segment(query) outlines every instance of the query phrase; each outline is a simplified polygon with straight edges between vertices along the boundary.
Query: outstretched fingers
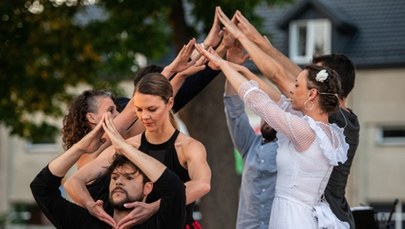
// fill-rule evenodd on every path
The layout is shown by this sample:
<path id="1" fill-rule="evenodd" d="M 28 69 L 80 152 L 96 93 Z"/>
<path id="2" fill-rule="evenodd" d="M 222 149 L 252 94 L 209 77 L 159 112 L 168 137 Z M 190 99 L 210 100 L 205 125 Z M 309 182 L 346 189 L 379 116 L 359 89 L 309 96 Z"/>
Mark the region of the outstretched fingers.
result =
<path id="1" fill-rule="evenodd" d="M 210 48 L 207 50 L 205 50 L 203 46 L 199 44 L 196 44 L 195 46 L 197 50 L 198 51 L 210 61 L 210 63 L 214 65 L 213 67 L 216 69 L 220 69 L 221 61 L 224 61 L 215 51 L 214 49 Z"/>
<path id="2" fill-rule="evenodd" d="M 108 224 L 114 228 L 118 225 L 117 224 L 111 216 L 104 211 L 103 206 L 103 201 L 99 200 L 98 200 L 91 205 L 93 206 L 87 207 L 87 208 L 90 213 L 91 214 L 99 219 L 104 222 Z"/>
<path id="3" fill-rule="evenodd" d="M 109 113 L 104 114 L 105 118 L 104 116 L 103 128 L 109 137 L 112 143 L 117 151 L 120 151 L 121 147 L 123 142 L 125 142 L 124 138 L 121 136 L 115 126 L 112 118 L 111 113 L 107 112 Z"/>
<path id="4" fill-rule="evenodd" d="M 218 16 L 219 19 L 223 25 L 230 34 L 237 39 L 241 34 L 243 34 L 237 26 L 236 27 L 237 19 L 234 17 L 232 22 L 221 9 L 220 7 L 216 7 L 216 12 Z"/>
<path id="5" fill-rule="evenodd" d="M 223 35 L 223 31 L 221 28 L 221 24 L 217 14 L 215 12 L 214 20 L 213 24 L 205 40 L 204 41 L 205 46 L 210 47 L 216 47 L 220 42 Z"/>

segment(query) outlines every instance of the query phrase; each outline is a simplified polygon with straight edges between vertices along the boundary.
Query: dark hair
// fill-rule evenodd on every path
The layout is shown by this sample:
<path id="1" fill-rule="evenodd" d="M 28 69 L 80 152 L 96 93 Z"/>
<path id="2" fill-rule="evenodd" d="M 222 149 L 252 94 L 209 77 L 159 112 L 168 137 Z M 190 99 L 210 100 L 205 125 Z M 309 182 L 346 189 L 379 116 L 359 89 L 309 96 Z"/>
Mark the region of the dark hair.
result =
<path id="1" fill-rule="evenodd" d="M 74 144 L 84 137 L 91 129 L 86 118 L 86 114 L 89 112 L 94 112 L 97 110 L 97 106 L 96 97 L 106 97 L 111 98 L 114 102 L 114 98 L 111 93 L 103 90 L 86 90 L 79 95 L 71 104 L 69 108 L 68 114 L 64 116 L 63 120 L 62 135 L 63 147 L 67 150 Z"/>
<path id="2" fill-rule="evenodd" d="M 130 100 L 129 98 L 120 96 L 121 97 L 117 97 L 114 101 L 115 105 L 116 105 L 117 109 L 118 112 L 122 112 L 122 111 L 126 106 Z"/>
<path id="3" fill-rule="evenodd" d="M 330 54 L 328 55 L 314 56 L 312 62 L 313 64 L 321 63 L 322 65 L 330 68 L 337 72 L 341 82 L 341 90 L 339 94 L 339 98 L 346 98 L 351 91 L 354 87 L 355 81 L 355 69 L 354 65 L 350 59 L 346 56 L 341 54 Z"/>
<path id="4" fill-rule="evenodd" d="M 334 112 L 338 110 L 339 104 L 339 100 L 338 96 L 340 93 L 340 80 L 337 73 L 333 70 L 329 68 L 324 66 L 320 66 L 313 64 L 304 67 L 304 69 L 308 71 L 307 86 L 309 90 L 313 88 L 317 89 L 319 96 L 319 104 L 321 109 L 328 113 Z M 316 80 L 316 75 L 322 70 L 326 70 L 328 75 L 327 79 L 322 82 Z"/>
<path id="5" fill-rule="evenodd" d="M 148 73 L 141 79 L 135 87 L 135 93 L 138 92 L 144 94 L 153 95 L 161 97 L 165 103 L 168 103 L 169 99 L 174 96 L 173 95 L 173 90 L 169 80 L 161 74 L 159 73 Z"/>
<path id="6" fill-rule="evenodd" d="M 116 169 L 125 165 L 127 165 L 131 166 L 134 170 L 134 171 L 139 172 L 140 176 L 141 174 L 143 178 L 143 184 L 144 184 L 149 181 L 150 181 L 148 177 L 131 161 L 123 155 L 119 154 L 115 153 L 117 154 L 114 154 L 112 163 L 110 165 L 107 169 L 107 173 L 110 177 L 113 172 Z"/>
<path id="7" fill-rule="evenodd" d="M 167 104 L 168 103 L 170 98 L 173 97 L 173 89 L 168 79 L 160 73 L 148 73 L 141 79 L 135 87 L 134 94 L 138 92 L 144 94 L 152 95 L 161 97 L 165 104 Z M 178 129 L 178 125 L 175 119 L 172 111 L 170 111 L 170 121 L 175 128 Z"/>
<path id="8" fill-rule="evenodd" d="M 138 70 L 134 77 L 133 82 L 134 86 L 136 86 L 136 85 L 146 74 L 151 73 L 160 73 L 162 72 L 164 68 L 161 66 L 153 64 L 146 66 Z"/>

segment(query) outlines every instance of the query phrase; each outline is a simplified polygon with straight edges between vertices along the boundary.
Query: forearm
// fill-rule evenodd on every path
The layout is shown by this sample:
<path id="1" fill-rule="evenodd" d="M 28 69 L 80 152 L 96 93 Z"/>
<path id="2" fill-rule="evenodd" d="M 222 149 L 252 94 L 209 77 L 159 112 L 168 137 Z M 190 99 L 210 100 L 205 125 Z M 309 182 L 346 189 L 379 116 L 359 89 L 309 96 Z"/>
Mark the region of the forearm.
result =
<path id="1" fill-rule="evenodd" d="M 289 88 L 288 84 L 291 84 L 291 80 L 283 66 L 279 64 L 279 63 L 266 53 L 254 43 L 248 39 L 243 33 L 238 39 L 246 50 L 249 53 L 250 57 L 262 73 L 272 82 L 276 84 L 280 91 L 284 94 L 288 94 Z"/>
<path id="2" fill-rule="evenodd" d="M 255 42 L 263 51 L 269 55 L 282 66 L 288 73 L 289 78 L 290 76 L 290 80 L 295 80 L 298 75 L 302 70 L 299 66 L 292 61 L 277 49 L 269 43 L 266 39 L 262 37 L 264 39 L 261 39 L 256 42 Z"/>
<path id="3" fill-rule="evenodd" d="M 147 154 L 140 151 L 138 149 L 127 143 L 121 146 L 121 148 L 116 150 L 121 153 L 131 161 L 153 182 L 155 182 L 163 173 L 166 168 L 163 164 L 154 158 L 153 158 Z"/>
<path id="4" fill-rule="evenodd" d="M 210 191 L 210 184 L 209 182 L 199 181 L 195 181 L 191 180 L 185 183 L 186 191 L 186 203 L 187 205 L 192 203 L 201 198 L 205 195 Z"/>
<path id="5" fill-rule="evenodd" d="M 233 65 L 229 62 L 225 61 L 220 67 L 223 73 L 232 87 L 236 90 L 238 90 L 241 85 L 245 82 L 248 81 L 239 71 L 235 69 Z"/>
<path id="6" fill-rule="evenodd" d="M 114 124 L 120 134 L 125 138 L 131 137 L 128 134 L 130 127 L 131 129 L 131 124 L 132 124 L 137 120 L 136 109 L 133 102 L 133 97 L 132 97 L 125 107 L 122 112 L 117 115 L 114 119 Z"/>
<path id="7" fill-rule="evenodd" d="M 99 149 L 96 150 L 96 151 L 89 154 L 82 154 L 78 161 L 77 162 L 77 168 L 79 169 L 86 165 L 88 163 L 89 163 L 94 160 L 106 149 L 111 145 L 111 143 L 107 137 L 106 140 L 102 145 L 101 145 Z"/>
<path id="8" fill-rule="evenodd" d="M 65 152 L 49 163 L 49 169 L 53 175 L 60 177 L 64 177 L 71 167 L 78 161 L 80 157 L 84 152 L 81 150 L 75 145 L 74 145 Z"/>
<path id="9" fill-rule="evenodd" d="M 277 101 L 280 99 L 280 94 L 275 88 L 270 85 L 253 73 L 247 68 L 243 66 L 234 64 L 232 64 L 233 67 L 243 75 L 244 75 L 244 77 L 250 80 L 254 80 L 254 81 L 258 82 L 260 90 L 261 89 L 262 90 L 272 98 L 272 100 Z"/>
<path id="10" fill-rule="evenodd" d="M 87 206 L 91 206 L 95 201 L 90 194 L 86 186 L 86 182 L 81 179 L 77 177 L 70 177 L 63 185 L 64 188 L 70 198 L 77 204 L 85 208 L 87 208 Z"/>
<path id="11" fill-rule="evenodd" d="M 88 189 L 87 189 L 86 185 L 95 180 L 106 172 L 106 169 L 110 164 L 111 159 L 114 154 L 114 148 L 111 147 L 107 149 L 98 157 L 84 166 L 73 174 L 73 175 L 69 177 L 63 185 L 67 193 L 72 199 L 74 201 L 81 206 L 86 207 L 86 203 L 93 202 L 95 201 L 91 196 Z"/>
<path id="12" fill-rule="evenodd" d="M 180 74 L 176 74 L 170 82 L 172 86 L 173 90 L 173 96 L 177 96 L 176 95 L 184 82 L 186 79 L 188 77 Z"/>
<path id="13" fill-rule="evenodd" d="M 224 93 L 226 96 L 237 95 L 237 91 L 232 87 L 233 86 L 229 84 L 228 80 L 226 80 L 225 85 Z"/>
<path id="14" fill-rule="evenodd" d="M 176 73 L 173 69 L 173 67 L 169 65 L 169 66 L 164 67 L 163 71 L 160 73 L 163 75 L 167 78 L 169 79 Z"/>

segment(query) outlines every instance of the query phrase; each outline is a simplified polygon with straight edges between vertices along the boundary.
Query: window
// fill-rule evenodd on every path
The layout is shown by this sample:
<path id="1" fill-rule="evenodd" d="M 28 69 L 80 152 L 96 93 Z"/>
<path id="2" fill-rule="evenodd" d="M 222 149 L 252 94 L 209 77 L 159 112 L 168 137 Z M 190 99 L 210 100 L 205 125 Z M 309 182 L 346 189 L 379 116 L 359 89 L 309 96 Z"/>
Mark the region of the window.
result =
<path id="1" fill-rule="evenodd" d="M 290 34 L 289 45 L 290 49 L 289 55 L 292 60 L 298 64 L 306 64 L 311 62 L 313 55 L 320 54 L 331 54 L 331 24 L 329 20 L 323 19 L 315 19 L 313 20 L 298 20 L 291 22 L 289 29 L 290 29 Z"/>
<path id="2" fill-rule="evenodd" d="M 379 144 L 392 145 L 405 145 L 405 126 L 395 126 L 397 127 L 391 126 L 383 126 L 378 129 L 377 134 L 377 141 Z"/>

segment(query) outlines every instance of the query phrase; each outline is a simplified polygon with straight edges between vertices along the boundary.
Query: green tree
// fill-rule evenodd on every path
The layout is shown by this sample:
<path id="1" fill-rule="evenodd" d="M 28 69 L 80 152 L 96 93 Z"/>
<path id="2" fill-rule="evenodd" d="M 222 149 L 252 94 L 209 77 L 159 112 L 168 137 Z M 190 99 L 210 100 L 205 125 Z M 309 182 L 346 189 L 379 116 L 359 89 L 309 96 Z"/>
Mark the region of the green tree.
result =
<path id="1" fill-rule="evenodd" d="M 114 88 L 119 80 L 127 78 L 137 66 L 136 55 L 142 54 L 150 58 L 157 58 L 165 52 L 169 43 L 170 30 L 165 23 L 167 12 L 158 10 L 159 6 L 151 3 L 145 4 L 141 1 L 102 1 L 98 4 L 91 6 L 84 4 L 89 1 L 38 1 L 14 0 L 16 1 L 1 1 L 0 6 L 1 23 L 0 32 L 0 80 L 1 84 L 0 97 L 0 122 L 11 129 L 11 133 L 19 135 L 35 141 L 40 136 L 44 136 L 56 133 L 56 128 L 46 122 L 33 122 L 32 118 L 33 114 L 39 113 L 58 118 L 62 115 L 61 104 L 65 104 L 70 101 L 72 95 L 67 89 L 71 86 L 75 86 L 79 83 L 85 83 L 98 88 Z"/>
<path id="2" fill-rule="evenodd" d="M 170 50 L 178 50 L 192 37 L 202 38 L 212 25 L 215 6 L 220 5 L 229 17 L 238 9 L 259 27 L 261 20 L 253 10 L 260 4 L 274 5 L 290 0 L 224 0 L 212 1 L 190 0 L 155 0 L 151 1 L 127 0 L 14 0 L 0 2 L 0 85 L 0 123 L 8 127 L 11 133 L 36 141 L 43 141 L 42 137 L 57 133 L 58 129 L 45 121 L 38 121 L 32 118 L 40 114 L 50 117 L 58 117 L 62 115 L 62 105 L 69 103 L 73 95 L 69 89 L 81 83 L 91 85 L 96 88 L 116 88 L 118 81 L 129 78 L 137 68 L 137 56 L 141 54 L 150 60 L 158 60 Z M 207 148 L 208 158 L 212 171 L 212 191 L 201 201 L 202 221 L 203 227 L 212 229 L 219 228 L 234 228 L 235 224 L 239 181 L 234 169 L 233 149 L 226 126 L 223 111 L 222 94 L 224 82 L 223 77 L 218 77 L 180 113 L 187 125 L 192 136 L 203 142 Z"/>

